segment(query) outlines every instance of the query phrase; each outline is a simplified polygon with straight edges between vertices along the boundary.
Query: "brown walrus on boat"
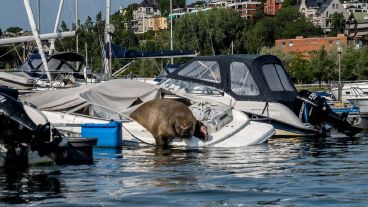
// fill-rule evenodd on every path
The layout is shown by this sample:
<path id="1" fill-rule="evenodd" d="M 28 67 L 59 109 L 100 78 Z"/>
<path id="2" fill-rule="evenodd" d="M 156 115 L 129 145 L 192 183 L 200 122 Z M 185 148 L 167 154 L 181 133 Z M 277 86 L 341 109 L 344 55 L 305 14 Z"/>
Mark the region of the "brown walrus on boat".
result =
<path id="1" fill-rule="evenodd" d="M 185 104 L 181 102 L 168 99 L 156 99 L 147 102 L 142 105 L 130 114 L 131 119 L 132 118 L 144 127 L 154 136 L 157 146 L 162 146 L 166 147 L 172 139 L 176 137 L 186 139 L 190 139 L 193 135 L 203 140 L 207 140 L 208 135 L 207 131 L 202 122 L 198 121 L 190 110 Z"/>

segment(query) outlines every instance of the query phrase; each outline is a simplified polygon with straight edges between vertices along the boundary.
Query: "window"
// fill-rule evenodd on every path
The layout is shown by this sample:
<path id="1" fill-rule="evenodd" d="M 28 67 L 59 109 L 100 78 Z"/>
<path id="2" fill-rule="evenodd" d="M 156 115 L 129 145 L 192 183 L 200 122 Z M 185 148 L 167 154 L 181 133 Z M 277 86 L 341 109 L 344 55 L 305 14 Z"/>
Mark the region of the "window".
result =
<path id="1" fill-rule="evenodd" d="M 244 63 L 237 62 L 233 62 L 230 66 L 231 89 L 235 94 L 243 96 L 254 96 L 259 95 L 259 90 L 250 73 L 247 67 Z"/>
<path id="2" fill-rule="evenodd" d="M 215 61 L 195 61 L 190 64 L 180 71 L 179 71 L 178 75 L 186 77 L 194 78 L 195 79 L 202 80 L 210 82 L 219 83 L 221 82 L 221 78 L 220 69 L 218 63 Z"/>
<path id="3" fill-rule="evenodd" d="M 282 42 L 282 47 L 285 47 L 286 46 L 286 42 Z"/>
<path id="4" fill-rule="evenodd" d="M 339 5 L 337 3 L 336 5 L 336 9 L 339 9 Z"/>
<path id="5" fill-rule="evenodd" d="M 340 44 L 340 40 L 336 40 L 336 45 L 339 45 Z"/>
<path id="6" fill-rule="evenodd" d="M 289 42 L 288 46 L 289 44 L 289 47 L 291 47 L 293 46 L 293 42 Z"/>
<path id="7" fill-rule="evenodd" d="M 287 76 L 282 66 L 277 64 L 266 64 L 262 66 L 262 70 L 265 77 L 268 85 L 271 90 L 274 91 L 294 91 L 294 89 Z"/>
<path id="8" fill-rule="evenodd" d="M 332 4 L 332 8 L 335 9 L 335 4 Z"/>

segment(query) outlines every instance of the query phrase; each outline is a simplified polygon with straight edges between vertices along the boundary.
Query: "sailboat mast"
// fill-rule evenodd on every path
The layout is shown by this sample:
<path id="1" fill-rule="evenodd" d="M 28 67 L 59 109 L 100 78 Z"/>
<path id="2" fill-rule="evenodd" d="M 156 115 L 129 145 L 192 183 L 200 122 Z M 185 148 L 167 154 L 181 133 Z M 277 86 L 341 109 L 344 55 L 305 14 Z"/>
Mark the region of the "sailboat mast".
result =
<path id="1" fill-rule="evenodd" d="M 31 8 L 30 4 L 30 0 L 24 0 L 24 3 L 31 29 L 35 39 L 38 49 L 40 55 L 46 72 L 48 79 L 51 83 L 52 79 L 51 74 L 50 74 L 46 58 L 45 54 L 43 50 L 42 45 L 39 34 L 37 28 L 34 18 Z"/>
<path id="2" fill-rule="evenodd" d="M 172 8 L 172 0 L 170 0 L 170 19 L 171 17 L 170 22 L 170 49 L 173 50 L 173 23 Z M 173 64 L 173 58 L 171 58 L 171 64 Z"/>
<path id="3" fill-rule="evenodd" d="M 41 25 L 40 21 L 41 17 L 41 13 L 40 0 L 37 0 L 38 15 L 38 19 L 37 30 L 40 32 L 41 27 L 39 26 Z"/>
<path id="4" fill-rule="evenodd" d="M 79 53 L 79 42 L 78 27 L 79 29 L 78 20 L 78 0 L 75 0 L 75 22 L 76 38 L 76 52 Z"/>
<path id="5" fill-rule="evenodd" d="M 55 23 L 54 27 L 54 31 L 52 32 L 57 33 L 57 29 L 59 24 L 60 18 L 61 13 L 64 1 L 65 0 L 60 0 L 60 2 L 58 12 Z M 53 51 L 54 53 L 55 47 L 55 38 L 54 38 L 52 39 L 51 40 L 50 49 L 49 54 L 52 55 Z"/>
<path id="6" fill-rule="evenodd" d="M 106 0 L 106 10 L 105 29 L 105 44 L 109 44 L 109 54 L 108 59 L 106 56 L 105 59 L 105 74 L 109 77 L 107 78 L 111 78 L 112 70 L 112 60 L 111 41 L 111 34 L 109 30 L 110 30 L 110 16 L 111 8 L 110 10 L 111 0 Z"/>

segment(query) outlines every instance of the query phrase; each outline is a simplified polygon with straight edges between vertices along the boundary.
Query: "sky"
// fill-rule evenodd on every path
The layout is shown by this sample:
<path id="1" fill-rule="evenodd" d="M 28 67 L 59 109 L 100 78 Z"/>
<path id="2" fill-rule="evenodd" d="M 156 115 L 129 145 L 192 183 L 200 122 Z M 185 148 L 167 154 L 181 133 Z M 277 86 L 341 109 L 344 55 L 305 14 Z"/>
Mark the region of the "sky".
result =
<path id="1" fill-rule="evenodd" d="M 0 0 L 0 28 L 4 31 L 9 27 L 13 26 L 17 26 L 22 28 L 27 31 L 30 31 L 28 20 L 23 0 Z M 41 7 L 41 33 L 49 33 L 53 31 L 54 26 L 60 0 L 39 0 Z M 105 0 L 78 0 L 79 8 L 79 18 L 83 24 L 87 16 L 91 16 L 94 19 L 97 14 L 100 10 L 105 18 Z M 70 28 L 75 18 L 75 0 L 64 0 L 64 4 L 62 13 L 60 19 L 66 22 L 69 28 Z M 132 3 L 138 3 L 142 0 L 111 0 L 111 13 L 114 13 L 119 10 L 120 6 L 125 7 Z M 38 15 L 38 11 L 37 0 L 30 0 L 34 16 L 37 24 Z"/>

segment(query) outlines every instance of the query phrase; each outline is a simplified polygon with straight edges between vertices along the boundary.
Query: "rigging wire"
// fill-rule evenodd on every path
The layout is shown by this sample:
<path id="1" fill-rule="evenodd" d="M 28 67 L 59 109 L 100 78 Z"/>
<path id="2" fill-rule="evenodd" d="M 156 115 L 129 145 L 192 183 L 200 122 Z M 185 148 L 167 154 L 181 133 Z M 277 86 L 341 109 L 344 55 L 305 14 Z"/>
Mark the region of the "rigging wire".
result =
<path id="1" fill-rule="evenodd" d="M 18 50 L 16 48 L 15 44 L 11 45 L 13 46 L 13 48 L 18 56 L 19 59 L 22 63 L 23 61 L 19 53 L 18 54 Z M 19 43 L 19 45 L 17 47 L 21 45 Z"/>
<path id="2" fill-rule="evenodd" d="M 188 15 L 190 26 L 191 24 L 192 31 L 194 35 L 197 48 L 198 52 L 200 50 L 199 46 L 198 39 L 197 35 L 194 29 L 193 23 L 191 17 L 190 13 L 189 16 Z"/>
<path id="3" fill-rule="evenodd" d="M 215 55 L 215 52 L 212 38 L 212 34 L 209 28 L 209 23 L 207 13 L 208 12 L 204 11 L 206 18 L 207 24 L 207 28 L 210 36 L 210 40 L 212 49 L 213 55 Z"/>
<path id="4" fill-rule="evenodd" d="M 15 49 L 21 45 L 14 46 L 13 44 L 14 48 L 7 52 L 1 55 L 0 54 L 0 58 L 4 57 L 5 56 L 14 50 L 17 50 Z"/>

